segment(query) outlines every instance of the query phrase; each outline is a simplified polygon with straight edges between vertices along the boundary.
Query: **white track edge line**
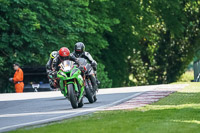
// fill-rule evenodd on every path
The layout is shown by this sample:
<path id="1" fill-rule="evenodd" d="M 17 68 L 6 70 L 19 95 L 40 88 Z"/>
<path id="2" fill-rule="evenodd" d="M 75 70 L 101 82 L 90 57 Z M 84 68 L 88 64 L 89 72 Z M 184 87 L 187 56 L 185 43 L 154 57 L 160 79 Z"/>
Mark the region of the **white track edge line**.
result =
<path id="1" fill-rule="evenodd" d="M 55 117 L 50 118 L 36 121 L 24 123 L 15 125 L 8 126 L 0 128 L 0 131 L 3 130 L 11 128 L 23 126 L 27 126 L 35 124 L 43 123 L 51 121 L 51 120 L 54 121 L 65 118 L 71 116 L 73 116 L 79 114 L 93 111 L 97 111 L 101 108 L 105 108 L 105 107 L 114 105 L 116 104 L 127 100 L 142 94 L 143 93 L 148 92 L 146 91 L 142 92 L 140 92 L 130 96 L 117 101 L 109 104 L 98 107 L 93 108 L 89 109 L 74 113 L 66 115 Z"/>

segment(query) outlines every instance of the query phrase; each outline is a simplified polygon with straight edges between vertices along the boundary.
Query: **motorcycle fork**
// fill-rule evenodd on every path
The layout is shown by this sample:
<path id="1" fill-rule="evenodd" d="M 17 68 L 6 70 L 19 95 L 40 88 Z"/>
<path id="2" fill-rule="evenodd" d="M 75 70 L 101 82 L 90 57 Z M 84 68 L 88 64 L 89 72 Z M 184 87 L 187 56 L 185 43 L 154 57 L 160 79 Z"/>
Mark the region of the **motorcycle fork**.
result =
<path id="1" fill-rule="evenodd" d="M 83 96 L 83 92 L 81 87 L 79 83 L 79 81 L 77 84 L 77 79 L 74 79 L 74 83 L 75 89 L 76 87 L 78 91 L 77 92 L 79 96 L 78 101 L 80 102 L 82 100 Z"/>
<path id="2" fill-rule="evenodd" d="M 64 81 L 62 79 L 59 84 L 60 84 L 60 88 L 62 91 L 65 86 L 64 85 Z M 63 88 L 63 86 L 64 86 L 64 87 Z"/>
<path id="3" fill-rule="evenodd" d="M 84 81 L 85 80 L 81 79 L 82 78 L 78 78 L 76 79 L 80 87 L 80 91 L 79 100 L 81 100 L 83 96 L 84 90 Z M 83 80 L 83 81 L 82 81 L 80 80 Z"/>
<path id="4" fill-rule="evenodd" d="M 67 87 L 67 81 L 65 80 L 63 81 L 64 87 L 63 92 L 64 90 L 64 96 L 66 97 L 68 92 Z M 62 91 L 62 90 L 61 89 L 61 91 Z"/>

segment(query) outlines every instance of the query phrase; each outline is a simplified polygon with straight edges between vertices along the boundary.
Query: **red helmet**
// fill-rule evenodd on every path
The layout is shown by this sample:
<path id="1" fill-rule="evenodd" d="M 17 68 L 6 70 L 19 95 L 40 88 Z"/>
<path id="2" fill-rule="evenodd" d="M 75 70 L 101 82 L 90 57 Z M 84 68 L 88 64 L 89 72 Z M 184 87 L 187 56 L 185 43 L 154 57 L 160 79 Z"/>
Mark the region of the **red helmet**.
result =
<path id="1" fill-rule="evenodd" d="M 68 48 L 64 47 L 62 47 L 59 51 L 59 57 L 60 55 L 61 59 L 65 59 L 64 60 L 68 58 L 70 54 L 70 50 Z"/>

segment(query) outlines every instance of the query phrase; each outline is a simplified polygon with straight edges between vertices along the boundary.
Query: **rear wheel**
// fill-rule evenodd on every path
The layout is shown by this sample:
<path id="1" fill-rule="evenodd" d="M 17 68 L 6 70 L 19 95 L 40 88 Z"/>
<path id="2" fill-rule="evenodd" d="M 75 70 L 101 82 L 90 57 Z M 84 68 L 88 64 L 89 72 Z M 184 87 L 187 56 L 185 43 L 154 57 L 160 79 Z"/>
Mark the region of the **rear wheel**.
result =
<path id="1" fill-rule="evenodd" d="M 92 85 L 94 93 L 98 88 L 95 77 L 92 75 L 90 75 L 90 78 Z"/>
<path id="2" fill-rule="evenodd" d="M 96 94 L 94 97 L 94 102 L 98 101 L 97 100 Z"/>
<path id="3" fill-rule="evenodd" d="M 97 101 L 96 92 L 98 88 L 95 77 L 92 75 L 90 77 L 92 85 L 93 97 L 93 101 L 96 102 Z"/>
<path id="4" fill-rule="evenodd" d="M 92 89 L 90 84 L 92 83 L 88 80 L 86 81 L 88 85 L 87 86 L 85 89 L 86 93 L 86 97 L 87 97 L 89 102 L 92 103 L 94 102 Z"/>
<path id="5" fill-rule="evenodd" d="M 75 91 L 74 86 L 73 84 L 68 84 L 68 87 L 69 99 L 71 103 L 71 106 L 74 108 L 78 108 L 78 100 L 77 95 Z"/>

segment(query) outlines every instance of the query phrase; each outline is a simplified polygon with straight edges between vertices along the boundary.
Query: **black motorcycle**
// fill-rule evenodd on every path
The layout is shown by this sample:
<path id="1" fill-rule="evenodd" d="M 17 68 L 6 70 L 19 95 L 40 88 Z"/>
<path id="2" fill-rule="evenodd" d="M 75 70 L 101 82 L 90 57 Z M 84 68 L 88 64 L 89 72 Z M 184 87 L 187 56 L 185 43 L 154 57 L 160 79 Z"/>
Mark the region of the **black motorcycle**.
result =
<path id="1" fill-rule="evenodd" d="M 96 83 L 96 80 L 94 71 L 91 65 L 91 64 L 88 63 L 86 59 L 82 58 L 78 58 L 79 61 L 82 67 L 83 65 L 86 69 L 84 75 L 85 73 L 85 89 L 86 95 L 85 95 L 90 103 L 96 102 L 97 99 L 96 94 L 96 93 L 98 89 L 98 87 Z"/>

